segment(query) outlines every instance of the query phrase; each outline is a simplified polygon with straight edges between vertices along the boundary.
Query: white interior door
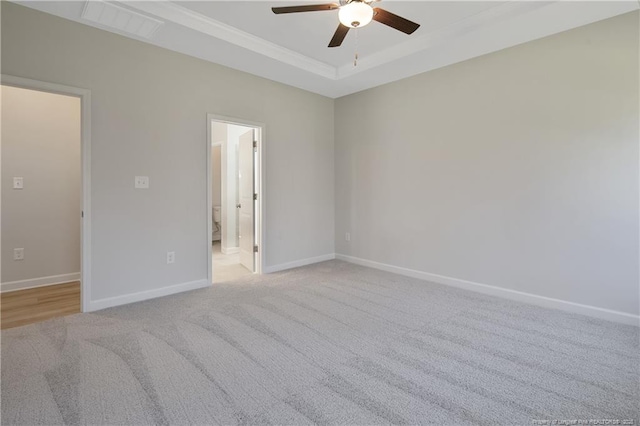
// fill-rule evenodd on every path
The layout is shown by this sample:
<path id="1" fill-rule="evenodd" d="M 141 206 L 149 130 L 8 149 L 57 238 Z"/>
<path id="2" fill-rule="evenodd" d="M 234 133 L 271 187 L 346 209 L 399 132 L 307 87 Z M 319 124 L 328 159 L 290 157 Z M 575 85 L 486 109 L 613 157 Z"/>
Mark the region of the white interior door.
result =
<path id="1" fill-rule="evenodd" d="M 254 195 L 255 191 L 254 184 L 254 129 L 240 135 L 239 142 L 239 234 L 240 263 L 252 272 L 254 272 L 254 247 L 255 243 L 254 220 L 255 210 Z"/>

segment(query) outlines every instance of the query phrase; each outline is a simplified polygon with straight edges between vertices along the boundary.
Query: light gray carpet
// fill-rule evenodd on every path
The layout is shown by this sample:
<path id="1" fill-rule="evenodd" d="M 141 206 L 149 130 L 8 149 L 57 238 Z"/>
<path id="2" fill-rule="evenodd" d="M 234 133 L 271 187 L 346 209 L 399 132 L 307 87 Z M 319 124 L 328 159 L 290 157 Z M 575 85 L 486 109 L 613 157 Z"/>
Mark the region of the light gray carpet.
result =
<path id="1" fill-rule="evenodd" d="M 2 332 L 2 424 L 11 424 L 383 424 L 479 424 L 532 425 L 534 420 L 629 419 L 639 422 L 639 331 L 635 328 L 503 300 L 333 261 L 290 271 L 217 286 L 207 289 L 89 314 L 81 314 Z"/>

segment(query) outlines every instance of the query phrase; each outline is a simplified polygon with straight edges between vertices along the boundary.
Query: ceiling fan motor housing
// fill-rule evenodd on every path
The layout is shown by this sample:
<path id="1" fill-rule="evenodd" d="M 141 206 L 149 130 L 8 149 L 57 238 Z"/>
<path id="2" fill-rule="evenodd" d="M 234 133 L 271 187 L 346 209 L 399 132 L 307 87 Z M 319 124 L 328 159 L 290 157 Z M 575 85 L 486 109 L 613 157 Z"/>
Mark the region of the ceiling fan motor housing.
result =
<path id="1" fill-rule="evenodd" d="M 344 25 L 351 28 L 356 28 L 364 26 L 371 22 L 373 18 L 374 12 L 373 8 L 369 4 L 364 1 L 358 0 L 354 0 L 341 6 L 338 14 L 340 22 Z"/>
<path id="2" fill-rule="evenodd" d="M 350 29 L 363 27 L 368 24 L 373 20 L 407 34 L 411 34 L 417 30 L 420 25 L 416 23 L 378 7 L 374 8 L 370 4 L 381 0 L 336 0 L 340 3 L 332 3 L 324 4 L 272 7 L 272 11 L 276 14 L 283 14 L 305 12 L 328 11 L 339 9 L 338 14 L 340 23 L 333 36 L 328 46 L 329 48 L 337 47 L 341 45 Z"/>

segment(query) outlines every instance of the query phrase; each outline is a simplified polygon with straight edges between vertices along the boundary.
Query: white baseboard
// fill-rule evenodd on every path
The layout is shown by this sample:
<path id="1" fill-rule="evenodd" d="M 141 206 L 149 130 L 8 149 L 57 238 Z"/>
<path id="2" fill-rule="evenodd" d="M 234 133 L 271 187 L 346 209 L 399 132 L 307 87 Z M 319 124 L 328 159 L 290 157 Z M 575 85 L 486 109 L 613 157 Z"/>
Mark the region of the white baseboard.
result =
<path id="1" fill-rule="evenodd" d="M 0 290 L 2 293 L 7 292 L 25 289 L 47 286 L 64 283 L 75 281 L 79 281 L 81 278 L 81 273 L 79 272 L 74 273 L 37 278 L 3 283 L 0 284 Z"/>
<path id="2" fill-rule="evenodd" d="M 336 254 L 335 258 L 347 262 L 423 280 L 473 291 L 494 296 L 554 309 L 580 314 L 611 321 L 640 327 L 640 316 L 618 311 L 551 298 L 504 288 L 420 271 L 391 265 L 341 254 Z"/>
<path id="3" fill-rule="evenodd" d="M 208 287 L 212 285 L 212 283 L 206 279 L 198 280 L 151 290 L 134 293 L 126 295 L 90 301 L 89 306 L 86 312 L 90 312 L 131 303 L 138 302 L 179 293 L 192 290 Z"/>
<path id="4" fill-rule="evenodd" d="M 236 254 L 240 252 L 240 248 L 238 247 L 228 247 L 230 248 L 221 247 L 221 250 L 222 254 L 228 255 L 231 254 Z"/>
<path id="5" fill-rule="evenodd" d="M 304 266 L 312 264 L 326 261 L 335 259 L 336 255 L 333 253 L 310 258 L 308 258 L 299 260 L 276 265 L 271 266 L 267 266 L 264 271 L 266 273 L 271 273 Z"/>

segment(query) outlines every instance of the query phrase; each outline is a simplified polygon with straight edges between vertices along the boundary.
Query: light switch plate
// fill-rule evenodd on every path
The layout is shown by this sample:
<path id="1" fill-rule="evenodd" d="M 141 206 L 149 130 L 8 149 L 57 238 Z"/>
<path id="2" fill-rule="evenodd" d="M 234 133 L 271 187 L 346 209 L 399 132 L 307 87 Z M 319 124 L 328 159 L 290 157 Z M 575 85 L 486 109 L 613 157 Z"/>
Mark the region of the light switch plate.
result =
<path id="1" fill-rule="evenodd" d="M 135 185 L 134 185 L 136 189 L 148 189 L 149 187 L 149 177 L 147 176 L 136 176 L 135 179 Z"/>
<path id="2" fill-rule="evenodd" d="M 23 189 L 24 187 L 24 182 L 23 177 L 14 177 L 13 180 L 13 189 Z"/>

